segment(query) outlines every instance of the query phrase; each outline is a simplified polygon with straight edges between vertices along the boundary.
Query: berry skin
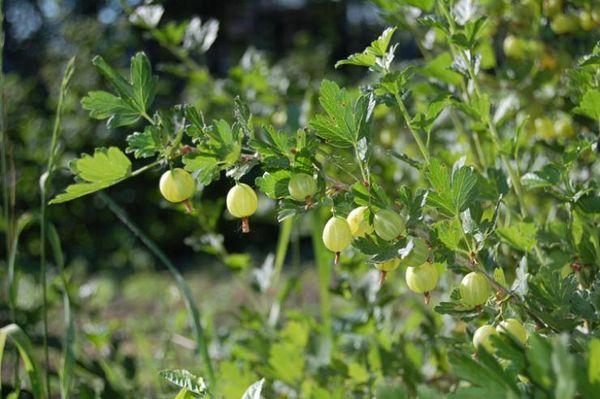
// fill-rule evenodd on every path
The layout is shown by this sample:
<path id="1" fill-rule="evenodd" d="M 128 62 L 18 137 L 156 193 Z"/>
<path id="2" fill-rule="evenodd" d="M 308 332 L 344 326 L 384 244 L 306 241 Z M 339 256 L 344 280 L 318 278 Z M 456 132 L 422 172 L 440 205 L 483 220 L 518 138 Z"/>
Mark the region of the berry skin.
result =
<path id="1" fill-rule="evenodd" d="M 535 124 L 536 132 L 538 136 L 543 138 L 546 140 L 551 140 L 555 138 L 556 134 L 555 130 L 554 125 L 550 119 L 546 117 L 540 117 L 535 119 Z"/>
<path id="2" fill-rule="evenodd" d="M 468 306 L 473 307 L 481 305 L 485 303 L 490 295 L 491 292 L 489 284 L 486 278 L 483 274 L 476 272 L 471 272 L 462 279 L 459 289 L 461 295 L 462 303 Z"/>
<path id="3" fill-rule="evenodd" d="M 554 130 L 557 135 L 564 138 L 571 138 L 575 136 L 575 130 L 573 126 L 572 121 L 569 115 L 565 114 L 558 119 L 554 124 Z"/>
<path id="4" fill-rule="evenodd" d="M 543 3 L 543 9 L 545 14 L 549 16 L 553 16 L 561 12 L 562 8 L 562 0 L 544 0 Z"/>
<path id="5" fill-rule="evenodd" d="M 288 184 L 288 190 L 292 198 L 298 201 L 304 201 L 311 198 L 317 191 L 317 183 L 315 179 L 311 176 L 305 173 L 299 173 L 292 176 Z"/>
<path id="6" fill-rule="evenodd" d="M 227 208 L 234 217 L 242 219 L 242 231 L 245 233 L 249 232 L 248 217 L 252 215 L 256 211 L 258 203 L 258 199 L 254 190 L 246 184 L 242 183 L 238 183 L 228 191 L 226 200 Z"/>
<path id="7" fill-rule="evenodd" d="M 432 263 L 426 262 L 419 266 L 415 267 L 407 267 L 405 277 L 406 283 L 410 290 L 416 293 L 427 293 L 435 288 L 437 284 L 439 276 L 436 266 Z"/>
<path id="8" fill-rule="evenodd" d="M 325 247 L 336 254 L 335 261 L 336 265 L 339 261 L 339 253 L 351 244 L 353 237 L 349 226 L 345 218 L 334 216 L 329 219 L 323 230 L 323 236 L 322 236 Z"/>
<path id="9" fill-rule="evenodd" d="M 505 334 L 510 336 L 519 342 L 523 345 L 525 345 L 527 341 L 527 332 L 521 323 L 515 319 L 511 318 L 503 321 L 496 327 L 497 332 L 501 334 Z"/>
<path id="10" fill-rule="evenodd" d="M 195 188 L 195 181 L 191 175 L 188 172 L 181 168 L 176 168 L 165 172 L 164 172 L 160 179 L 159 186 L 160 192 L 167 201 L 175 203 L 183 202 L 188 199 L 194 194 Z"/>
<path id="11" fill-rule="evenodd" d="M 596 25 L 596 23 L 593 18 L 591 13 L 587 11 L 582 11 L 579 15 L 579 23 L 582 29 L 586 31 L 588 31 L 594 29 Z"/>
<path id="12" fill-rule="evenodd" d="M 389 272 L 394 270 L 397 269 L 400 264 L 400 260 L 397 258 L 387 261 L 383 262 L 374 264 L 375 268 L 383 272 Z"/>
<path id="13" fill-rule="evenodd" d="M 373 232 L 374 228 L 369 222 L 367 215 L 368 211 L 368 207 L 364 206 L 360 206 L 352 210 L 348 215 L 346 219 L 349 225 L 352 235 L 356 237 L 362 237 Z"/>
<path id="14" fill-rule="evenodd" d="M 384 240 L 391 241 L 398 238 L 405 230 L 405 221 L 395 212 L 387 209 L 383 209 L 376 213 L 374 217 L 374 228 L 377 235 Z"/>
<path id="15" fill-rule="evenodd" d="M 489 325 L 483 325 L 476 330 L 473 337 L 473 344 L 477 349 L 482 347 L 490 353 L 494 351 L 490 337 L 498 334 L 496 330 L 493 326 Z"/>
<path id="16" fill-rule="evenodd" d="M 577 29 L 579 24 L 578 18 L 576 16 L 569 14 L 561 14 L 554 16 L 551 22 L 551 27 L 553 31 L 557 34 L 563 34 L 571 32 Z"/>
<path id="17" fill-rule="evenodd" d="M 416 266 L 421 265 L 427 261 L 429 257 L 430 251 L 429 246 L 424 239 L 412 237 L 405 249 L 407 253 L 403 254 L 401 261 L 403 265 L 410 266 Z"/>
<path id="18" fill-rule="evenodd" d="M 525 42 L 521 39 L 512 35 L 508 35 L 505 39 L 503 43 L 503 50 L 507 57 L 517 59 L 524 59 L 526 51 L 526 47 Z"/>

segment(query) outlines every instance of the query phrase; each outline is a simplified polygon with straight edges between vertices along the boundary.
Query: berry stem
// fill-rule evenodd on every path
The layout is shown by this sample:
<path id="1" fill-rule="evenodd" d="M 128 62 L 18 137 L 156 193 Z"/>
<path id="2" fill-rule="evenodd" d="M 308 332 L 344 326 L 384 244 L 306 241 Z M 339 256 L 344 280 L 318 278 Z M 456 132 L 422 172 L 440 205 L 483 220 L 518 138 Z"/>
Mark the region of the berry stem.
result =
<path id="1" fill-rule="evenodd" d="M 305 210 L 311 209 L 313 205 L 313 201 L 312 196 L 307 196 L 305 199 Z"/>
<path id="2" fill-rule="evenodd" d="M 383 285 L 385 281 L 387 274 L 387 272 L 382 270 L 383 271 L 380 271 L 379 287 L 381 288 Z"/>
<path id="3" fill-rule="evenodd" d="M 424 302 L 427 306 L 429 304 L 430 300 L 430 294 L 429 292 L 425 292 L 424 295 Z"/>
<path id="4" fill-rule="evenodd" d="M 194 211 L 194 207 L 192 203 L 188 198 L 181 203 L 184 205 L 185 209 L 188 214 L 192 214 Z"/>
<path id="5" fill-rule="evenodd" d="M 244 217 L 243 219 L 242 217 L 242 232 L 244 233 L 248 233 L 250 232 L 250 228 L 249 221 L 248 217 Z"/>
<path id="6" fill-rule="evenodd" d="M 334 263 L 335 265 L 339 264 L 340 256 L 340 252 L 335 252 Z"/>

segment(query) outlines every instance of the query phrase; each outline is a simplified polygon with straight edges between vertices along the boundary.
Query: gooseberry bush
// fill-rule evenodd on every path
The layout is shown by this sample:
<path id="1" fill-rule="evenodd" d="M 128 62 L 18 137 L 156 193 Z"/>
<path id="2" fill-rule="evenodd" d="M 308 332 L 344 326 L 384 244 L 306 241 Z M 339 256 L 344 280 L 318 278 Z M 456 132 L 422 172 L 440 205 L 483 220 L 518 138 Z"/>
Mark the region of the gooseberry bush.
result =
<path id="1" fill-rule="evenodd" d="M 337 398 L 342 397 L 534 397 L 547 398 L 596 397 L 600 391 L 600 277 L 600 165 L 597 158 L 600 121 L 600 81 L 599 8 L 593 1 L 394 1 L 373 1 L 389 26 L 366 49 L 337 62 L 334 67 L 364 74 L 355 87 L 324 78 L 314 92 L 308 88 L 295 114 L 266 118 L 250 96 L 242 92 L 230 102 L 230 119 L 212 119 L 209 113 L 188 103 L 157 108 L 155 98 L 159 82 L 145 53 L 133 55 L 127 77 L 97 55 L 92 61 L 112 89 L 92 91 L 80 101 L 93 119 L 106 120 L 107 127 L 130 131 L 121 147 L 100 148 L 71 162 L 75 181 L 50 202 L 58 205 L 128 181 L 141 173 L 164 172 L 156 184 L 164 199 L 196 218 L 197 212 L 212 212 L 201 204 L 200 193 L 217 180 L 225 179 L 231 186 L 226 198 L 227 214 L 239 220 L 240 234 L 252 234 L 252 218 L 265 202 L 276 204 L 276 220 L 311 224 L 320 279 L 329 285 L 331 273 L 341 280 L 331 290 L 345 291 L 344 300 L 357 300 L 362 308 L 354 317 L 341 317 L 333 324 L 325 303 L 320 327 L 293 314 L 271 338 L 253 330 L 258 336 L 243 338 L 260 347 L 273 338 L 266 381 L 273 397 Z M 196 377 L 172 370 L 164 377 L 182 388 L 181 396 L 226 395 L 229 380 L 215 376 L 219 387 L 188 383 Z M 412 320 L 410 312 L 391 312 L 387 305 L 408 295 L 419 300 L 425 316 Z M 422 54 L 415 60 L 396 59 L 399 43 L 414 40 Z M 261 371 L 260 351 L 251 355 L 248 348 L 237 359 L 249 375 L 255 364 Z M 157 21 L 138 21 L 144 28 L 158 33 Z M 348 352 L 354 344 L 359 353 L 347 359 L 333 348 Z M 422 338 L 414 337 L 412 323 L 423 323 Z M 175 47 L 181 45 L 181 37 L 161 37 Z M 363 330 L 360 338 L 348 333 L 358 326 Z M 329 251 L 325 262 L 321 246 Z M 312 360 L 300 360 L 307 352 Z"/>

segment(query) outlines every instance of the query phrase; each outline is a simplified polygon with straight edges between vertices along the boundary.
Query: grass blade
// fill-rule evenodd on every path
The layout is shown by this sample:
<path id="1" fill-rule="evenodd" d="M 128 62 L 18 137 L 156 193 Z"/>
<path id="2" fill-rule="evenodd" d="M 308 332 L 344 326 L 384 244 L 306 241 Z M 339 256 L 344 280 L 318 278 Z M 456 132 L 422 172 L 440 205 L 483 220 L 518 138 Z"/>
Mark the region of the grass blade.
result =
<path id="1" fill-rule="evenodd" d="M 195 303 L 189 287 L 184 279 L 175 266 L 161 249 L 138 227 L 130 220 L 126 212 L 113 201 L 108 195 L 103 192 L 99 192 L 98 195 L 115 215 L 167 268 L 174 278 L 177 286 L 183 296 L 189 315 L 192 328 L 197 341 L 197 350 L 205 365 L 211 390 L 216 393 L 216 382 L 213 365 L 208 352 L 208 343 L 200 319 L 200 313 L 198 308 Z"/>
<path id="2" fill-rule="evenodd" d="M 0 367 L 2 364 L 2 359 L 6 343 L 9 338 L 16 347 L 23 362 L 30 381 L 32 392 L 34 397 L 44 399 L 47 397 L 46 392 L 44 388 L 42 376 L 38 367 L 33 358 L 33 347 L 29 338 L 17 324 L 11 324 L 0 329 Z M 0 377 L 0 386 L 1 384 L 1 375 Z"/>
<path id="3" fill-rule="evenodd" d="M 46 210 L 47 202 L 47 190 L 49 186 L 54 168 L 55 158 L 57 147 L 58 137 L 60 133 L 61 119 L 63 109 L 64 99 L 67 93 L 69 83 L 74 71 L 74 64 L 75 58 L 73 57 L 68 62 L 65 69 L 61 83 L 50 146 L 46 172 L 41 175 L 39 180 L 40 190 L 40 237 L 41 241 L 40 256 L 40 280 L 42 285 L 43 307 L 43 323 L 44 327 L 43 342 L 45 362 L 45 377 L 46 389 L 49 396 L 52 396 L 50 388 L 49 373 L 50 366 L 49 362 L 48 337 L 48 320 L 47 287 L 46 275 L 47 273 L 46 256 L 47 222 Z"/>
<path id="4" fill-rule="evenodd" d="M 59 235 L 54 225 L 48 222 L 48 240 L 53 251 L 55 263 L 59 269 L 62 285 L 63 293 L 62 291 L 65 336 L 63 342 L 63 354 L 61 368 L 59 373 L 60 383 L 60 390 L 61 398 L 65 399 L 69 397 L 73 372 L 75 361 L 74 348 L 76 336 L 74 322 L 72 316 L 67 280 L 64 271 L 65 262 Z"/>

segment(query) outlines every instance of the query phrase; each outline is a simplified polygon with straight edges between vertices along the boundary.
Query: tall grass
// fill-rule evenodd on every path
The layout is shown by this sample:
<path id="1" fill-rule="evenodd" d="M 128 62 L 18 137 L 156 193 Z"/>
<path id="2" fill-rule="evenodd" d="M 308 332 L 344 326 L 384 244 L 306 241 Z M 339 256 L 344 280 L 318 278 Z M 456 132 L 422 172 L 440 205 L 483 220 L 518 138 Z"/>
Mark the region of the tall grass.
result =
<path id="1" fill-rule="evenodd" d="M 106 203 L 108 207 L 117 217 L 156 257 L 169 271 L 173 276 L 177 286 L 184 299 L 189 316 L 191 326 L 197 342 L 197 351 L 203 362 L 210 386 L 212 392 L 218 392 L 217 381 L 215 374 L 213 365 L 208 350 L 208 341 L 203 327 L 201 323 L 200 312 L 191 293 L 190 289 L 184 278 L 164 252 L 136 225 L 132 222 L 125 211 L 118 205 L 104 192 L 99 192 L 98 196 Z"/>
<path id="2" fill-rule="evenodd" d="M 64 102 L 64 97 L 66 96 L 69 82 L 74 72 L 74 63 L 75 59 L 71 58 L 67 64 L 62 78 L 52 134 L 47 164 L 45 172 L 41 175 L 39 183 L 40 187 L 40 240 L 41 244 L 40 253 L 40 278 L 42 286 L 43 306 L 43 323 L 44 331 L 43 338 L 46 391 L 51 398 L 49 363 L 48 336 L 48 315 L 47 292 L 47 268 L 46 251 L 47 229 L 48 227 L 46 209 L 48 200 L 47 193 L 55 166 L 58 139 L 61 127 L 61 120 Z"/>

